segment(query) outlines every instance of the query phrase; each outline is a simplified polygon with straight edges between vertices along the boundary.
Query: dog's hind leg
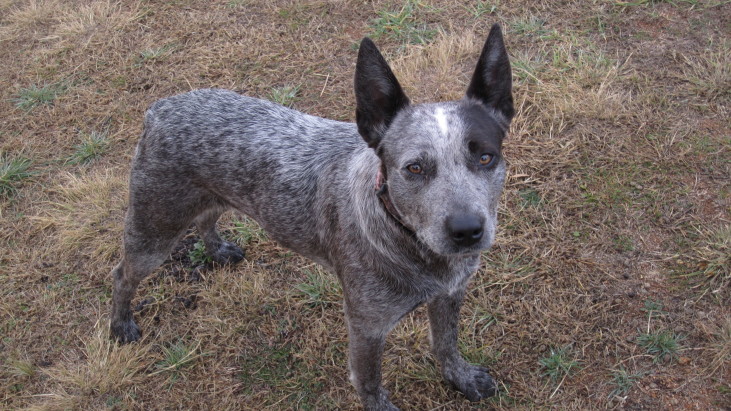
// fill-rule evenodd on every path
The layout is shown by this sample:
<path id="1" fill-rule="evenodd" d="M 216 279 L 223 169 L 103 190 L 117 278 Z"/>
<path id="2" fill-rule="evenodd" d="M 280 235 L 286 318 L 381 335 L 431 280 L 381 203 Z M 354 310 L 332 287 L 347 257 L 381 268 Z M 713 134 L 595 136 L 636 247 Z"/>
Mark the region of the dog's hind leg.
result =
<path id="1" fill-rule="evenodd" d="M 208 194 L 194 189 L 178 181 L 173 184 L 154 184 L 155 180 L 148 179 L 144 184 L 135 181 L 134 174 L 130 188 L 130 205 L 125 223 L 124 246 L 124 254 L 122 260 L 113 271 L 113 292 L 110 328 L 111 336 L 121 342 L 126 343 L 140 339 L 140 328 L 135 324 L 130 305 L 140 282 L 168 258 L 173 245 L 179 240 L 196 217 L 216 205 L 215 200 Z"/>
<path id="2" fill-rule="evenodd" d="M 497 391 L 495 380 L 489 375 L 488 370 L 483 367 L 468 364 L 457 351 L 457 341 L 459 313 L 464 294 L 464 289 L 453 293 L 438 296 L 428 303 L 428 314 L 430 322 L 430 339 L 433 353 L 440 363 L 443 377 L 458 390 L 463 393 L 468 400 L 475 401 L 495 395 Z"/>
<path id="3" fill-rule="evenodd" d="M 216 262 L 222 265 L 229 264 L 234 264 L 242 260 L 245 256 L 244 251 L 234 243 L 223 240 L 217 232 L 215 226 L 216 222 L 223 211 L 223 207 L 211 207 L 196 217 L 195 222 L 197 228 L 205 244 L 206 254 Z"/>
<path id="4" fill-rule="evenodd" d="M 140 330 L 134 320 L 130 305 L 140 282 L 161 264 L 167 258 L 174 243 L 178 240 L 185 230 L 184 226 L 179 230 L 167 236 L 161 235 L 147 237 L 128 232 L 125 235 L 125 247 L 123 260 L 113 269 L 113 287 L 112 310 L 110 326 L 111 336 L 120 342 L 125 343 L 136 341 L 141 337 Z"/>

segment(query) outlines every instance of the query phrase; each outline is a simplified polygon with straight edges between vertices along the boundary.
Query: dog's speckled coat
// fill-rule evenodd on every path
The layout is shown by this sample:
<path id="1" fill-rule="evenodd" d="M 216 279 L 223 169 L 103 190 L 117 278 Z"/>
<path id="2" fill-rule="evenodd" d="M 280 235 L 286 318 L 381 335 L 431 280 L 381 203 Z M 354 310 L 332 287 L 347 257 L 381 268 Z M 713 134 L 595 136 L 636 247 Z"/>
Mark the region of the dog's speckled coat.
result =
<path id="1" fill-rule="evenodd" d="M 361 44 L 355 75 L 357 125 L 307 115 L 269 102 L 221 90 L 198 90 L 158 101 L 146 112 L 144 136 L 140 140 L 131 170 L 129 211 L 126 218 L 123 259 L 113 272 L 114 282 L 111 334 L 121 342 L 131 342 L 141 337 L 129 306 L 140 281 L 160 265 L 190 224 L 196 224 L 209 255 L 219 263 L 236 262 L 245 257 L 242 250 L 218 236 L 214 225 L 222 212 L 232 207 L 256 220 L 278 242 L 308 257 L 335 273 L 342 284 L 349 337 L 351 379 L 366 409 L 395 409 L 381 383 L 381 357 L 386 335 L 403 316 L 425 302 L 428 306 L 432 349 L 441 366 L 443 377 L 473 402 L 496 393 L 496 384 L 484 368 L 467 364 L 456 350 L 458 315 L 469 278 L 479 265 L 479 254 L 493 243 L 497 221 L 497 207 L 506 172 L 501 148 L 513 111 L 510 66 L 499 26 L 491 30 L 464 99 L 452 102 L 412 105 L 375 45 L 366 38 Z"/>

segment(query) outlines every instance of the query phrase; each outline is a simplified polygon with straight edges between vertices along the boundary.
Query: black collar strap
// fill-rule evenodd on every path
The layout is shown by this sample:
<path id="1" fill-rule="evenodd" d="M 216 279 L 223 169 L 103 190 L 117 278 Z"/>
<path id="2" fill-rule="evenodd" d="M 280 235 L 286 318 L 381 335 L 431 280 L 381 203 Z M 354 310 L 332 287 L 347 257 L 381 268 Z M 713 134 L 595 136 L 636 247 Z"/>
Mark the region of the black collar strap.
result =
<path id="1" fill-rule="evenodd" d="M 376 179 L 375 187 L 376 194 L 380 200 L 387 212 L 389 214 L 393 217 L 395 221 L 399 223 L 402 227 L 410 232 L 413 232 L 403 221 L 400 215 L 396 209 L 391 201 L 389 196 L 388 191 L 387 181 L 385 180 L 383 172 L 379 169 Z"/>

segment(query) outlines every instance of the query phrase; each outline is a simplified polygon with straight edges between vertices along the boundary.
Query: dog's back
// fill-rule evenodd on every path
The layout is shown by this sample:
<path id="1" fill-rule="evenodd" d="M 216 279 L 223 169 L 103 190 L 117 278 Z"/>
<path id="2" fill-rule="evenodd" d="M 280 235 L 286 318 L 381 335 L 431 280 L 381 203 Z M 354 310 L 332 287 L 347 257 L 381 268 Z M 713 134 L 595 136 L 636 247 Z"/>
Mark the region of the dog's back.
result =
<path id="1" fill-rule="evenodd" d="M 318 195 L 318 191 L 335 189 L 333 175 L 341 175 L 352 157 L 368 150 L 354 124 L 334 121 L 312 116 L 266 101 L 223 90 L 204 89 L 160 100 L 152 105 L 145 115 L 145 134 L 139 143 L 131 175 L 131 199 L 138 208 L 141 202 L 149 202 L 149 197 L 137 191 L 148 191 L 163 185 L 174 185 L 177 199 L 181 191 L 208 192 L 210 201 L 220 201 L 222 207 L 232 207 L 242 211 L 259 222 L 268 233 L 284 245 L 310 257 L 321 260 L 323 245 L 319 235 L 327 222 L 314 216 L 321 215 L 320 208 L 329 206 L 322 202 L 335 197 Z M 143 207 L 154 207 L 156 202 L 151 202 Z"/>

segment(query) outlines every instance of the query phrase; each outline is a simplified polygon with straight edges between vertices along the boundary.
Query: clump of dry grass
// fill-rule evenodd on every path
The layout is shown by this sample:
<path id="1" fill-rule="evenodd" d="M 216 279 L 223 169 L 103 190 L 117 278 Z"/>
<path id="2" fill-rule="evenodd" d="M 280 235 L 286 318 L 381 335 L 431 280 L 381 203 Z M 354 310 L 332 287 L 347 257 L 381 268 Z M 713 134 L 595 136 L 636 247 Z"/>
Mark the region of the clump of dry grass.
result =
<path id="1" fill-rule="evenodd" d="M 106 317 L 100 315 L 90 334 L 82 338 L 82 345 L 79 352 L 68 352 L 62 362 L 58 365 L 42 371 L 51 383 L 52 387 L 42 403 L 27 409 L 32 410 L 53 410 L 97 408 L 109 403 L 108 398 L 124 392 L 129 388 L 141 383 L 145 380 L 145 372 L 150 362 L 151 346 L 147 344 L 134 344 L 119 346 L 109 338 Z"/>
<path id="2" fill-rule="evenodd" d="M 37 226 L 44 230 L 52 230 L 57 241 L 56 249 L 64 255 L 82 255 L 94 261 L 111 263 L 114 256 L 118 255 L 121 244 L 122 222 L 121 216 L 125 205 L 127 180 L 126 175 L 109 170 L 105 171 L 92 171 L 85 175 L 79 176 L 68 173 L 54 190 L 58 197 L 52 202 L 47 215 L 34 217 Z"/>

